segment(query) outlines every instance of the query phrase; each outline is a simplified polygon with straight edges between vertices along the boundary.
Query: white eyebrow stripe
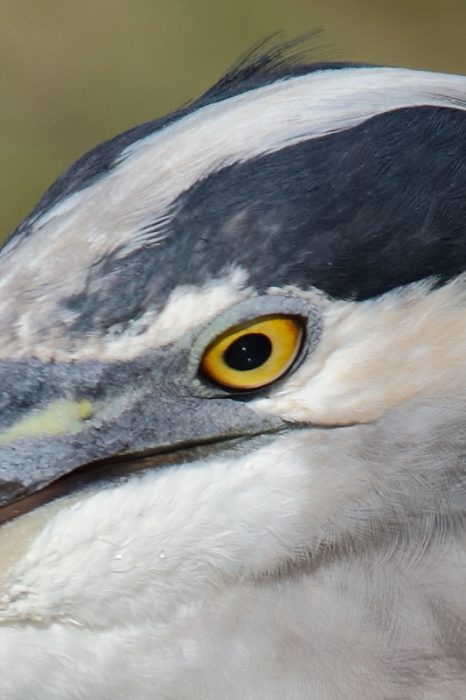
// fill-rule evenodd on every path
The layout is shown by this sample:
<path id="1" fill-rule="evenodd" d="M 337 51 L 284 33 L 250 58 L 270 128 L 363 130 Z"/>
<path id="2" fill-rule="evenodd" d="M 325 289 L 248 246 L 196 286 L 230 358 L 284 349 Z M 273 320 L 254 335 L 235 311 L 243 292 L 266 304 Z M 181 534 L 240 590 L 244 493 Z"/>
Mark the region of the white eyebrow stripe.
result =
<path id="1" fill-rule="evenodd" d="M 164 235 L 163 226 L 157 228 L 157 222 L 171 217 L 170 206 L 181 195 L 202 179 L 225 166 L 277 151 L 294 144 L 352 128 L 373 117 L 392 110 L 420 106 L 454 107 L 466 111 L 466 77 L 395 68 L 347 68 L 314 72 L 304 75 L 285 79 L 203 107 L 134 143 L 121 154 L 121 162 L 92 185 L 68 197 L 36 220 L 29 235 L 18 244 L 13 238 L 0 255 L 0 327 L 11 328 L 11 298 L 16 297 L 16 318 L 35 316 L 35 306 L 43 308 L 44 319 L 37 317 L 34 325 L 54 323 L 54 308 L 60 319 L 64 313 L 58 307 L 60 299 L 79 294 L 84 290 L 89 269 L 98 260 L 116 251 L 120 258 L 147 242 L 143 229 L 150 226 L 147 238 L 162 244 Z"/>
<path id="2" fill-rule="evenodd" d="M 420 106 L 454 107 L 466 111 L 466 77 L 390 68 L 354 68 L 317 72 L 281 81 L 202 108 L 167 127 L 131 145 L 122 155 L 121 172 L 126 171 L 126 178 L 133 170 L 142 173 L 150 163 L 159 162 L 161 182 L 156 194 L 157 210 L 164 213 L 176 198 L 195 184 L 220 168 L 274 152 L 309 139 L 314 139 L 354 127 L 373 117 L 396 109 Z"/>
<path id="3" fill-rule="evenodd" d="M 352 128 L 373 117 L 396 109 L 423 106 L 452 107 L 466 111 L 466 78 L 462 76 L 417 71 L 398 68 L 349 68 L 321 71 L 282 80 L 203 107 L 129 146 L 121 155 L 121 163 L 98 183 L 72 196 L 63 204 L 68 210 L 72 200 L 78 200 L 90 190 L 108 189 L 109 198 L 122 202 L 129 200 L 138 211 L 143 211 L 150 193 L 150 210 L 163 216 L 172 202 L 197 182 L 220 168 L 279 150 L 307 139 L 313 139 Z M 49 216 L 58 215 L 62 203 L 37 221 L 39 226 L 45 224 Z"/>
<path id="4" fill-rule="evenodd" d="M 167 147 L 171 154 L 183 159 L 192 154 L 196 145 L 209 146 L 209 150 L 197 164 L 198 174 L 204 170 L 210 172 L 226 162 L 236 162 L 273 152 L 304 139 L 315 138 L 351 128 L 376 115 L 399 108 L 421 106 L 439 106 L 466 109 L 466 77 L 396 68 L 348 68 L 344 69 L 320 71 L 280 81 L 201 108 L 157 132 L 130 145 L 122 154 L 123 159 L 149 155 Z M 171 149 L 176 145 L 181 145 L 190 150 Z"/>

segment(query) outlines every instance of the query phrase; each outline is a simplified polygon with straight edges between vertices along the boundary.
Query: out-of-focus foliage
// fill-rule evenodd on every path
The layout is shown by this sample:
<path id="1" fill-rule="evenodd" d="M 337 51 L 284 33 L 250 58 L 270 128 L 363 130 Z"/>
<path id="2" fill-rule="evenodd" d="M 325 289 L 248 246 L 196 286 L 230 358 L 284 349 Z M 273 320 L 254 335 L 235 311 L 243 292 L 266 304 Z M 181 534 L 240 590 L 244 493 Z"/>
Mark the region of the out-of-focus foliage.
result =
<path id="1" fill-rule="evenodd" d="M 10 232 L 59 173 L 88 148 L 137 123 L 152 119 L 196 96 L 216 80 L 250 45 L 280 29 L 289 38 L 318 28 L 324 31 L 316 41 L 315 57 L 381 63 L 452 72 L 466 72 L 466 49 L 464 37 L 466 22 L 466 0 L 78 0 L 1 0 L 0 43 L 0 239 Z"/>

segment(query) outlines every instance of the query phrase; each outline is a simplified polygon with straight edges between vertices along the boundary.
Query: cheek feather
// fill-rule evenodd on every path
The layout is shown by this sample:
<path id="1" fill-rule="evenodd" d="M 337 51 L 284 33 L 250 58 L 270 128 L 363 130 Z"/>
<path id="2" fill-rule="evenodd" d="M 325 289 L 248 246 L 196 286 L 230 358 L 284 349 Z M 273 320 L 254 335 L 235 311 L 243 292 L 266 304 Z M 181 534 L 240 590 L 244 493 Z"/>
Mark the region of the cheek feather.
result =
<path id="1" fill-rule="evenodd" d="M 432 291 L 422 283 L 400 293 L 396 291 L 373 301 L 359 303 L 349 302 L 322 302 L 325 308 L 324 331 L 318 346 L 294 375 L 269 398 L 259 399 L 255 402 L 255 409 L 293 421 L 303 421 L 319 425 L 347 425 L 374 421 L 391 409 L 420 395 L 435 397 L 460 392 L 466 383 L 463 348 L 466 347 L 465 298 L 463 278 L 459 279 L 445 286 Z"/>

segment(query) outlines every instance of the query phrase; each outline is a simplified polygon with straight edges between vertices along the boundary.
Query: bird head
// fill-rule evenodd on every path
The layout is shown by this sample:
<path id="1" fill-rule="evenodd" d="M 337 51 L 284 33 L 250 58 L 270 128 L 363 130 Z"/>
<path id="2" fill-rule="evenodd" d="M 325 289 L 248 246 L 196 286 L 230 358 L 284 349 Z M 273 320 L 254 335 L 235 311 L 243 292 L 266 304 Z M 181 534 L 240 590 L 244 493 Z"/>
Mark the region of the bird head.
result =
<path id="1" fill-rule="evenodd" d="M 75 678 L 101 678 L 102 632 L 112 630 L 114 648 L 126 648 L 115 630 L 150 629 L 153 657 L 146 664 L 160 681 L 173 660 L 181 640 L 203 638 L 223 649 L 212 620 L 258 606 L 258 600 L 274 600 L 272 619 L 287 586 L 344 559 L 348 586 L 353 580 L 352 555 L 371 564 L 388 549 L 414 559 L 421 543 L 438 536 L 438 519 L 462 517 L 464 426 L 464 292 L 466 197 L 466 78 L 401 69 L 333 64 L 287 65 L 272 62 L 238 68 L 196 102 L 164 119 L 139 126 L 92 150 L 60 177 L 8 241 L 0 256 L 0 519 L 0 650 L 9 668 L 28 668 L 19 697 L 30 697 L 36 658 L 46 679 L 68 671 L 58 670 L 50 634 L 57 629 L 67 654 L 83 633 L 99 664 L 76 663 Z M 138 651 L 136 642 L 117 662 L 125 669 Z M 65 697 L 62 686 L 43 680 L 51 697 Z M 337 618 L 337 604 L 324 613 Z M 115 684 L 124 683 L 114 666 Z M 1 646 L 2 633 L 12 657 Z"/>

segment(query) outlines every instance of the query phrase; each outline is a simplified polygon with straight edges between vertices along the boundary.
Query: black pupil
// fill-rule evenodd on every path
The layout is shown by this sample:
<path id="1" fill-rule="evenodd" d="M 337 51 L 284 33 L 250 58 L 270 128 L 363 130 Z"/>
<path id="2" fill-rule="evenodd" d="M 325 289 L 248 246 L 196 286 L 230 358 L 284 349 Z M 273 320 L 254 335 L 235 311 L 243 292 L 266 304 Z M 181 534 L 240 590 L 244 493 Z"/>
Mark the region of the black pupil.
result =
<path id="1" fill-rule="evenodd" d="M 272 350 L 272 343 L 266 335 L 259 333 L 250 333 L 242 336 L 233 342 L 227 349 L 224 354 L 224 360 L 227 365 L 234 370 L 243 371 L 251 370 L 261 366 L 267 361 L 271 354 Z"/>

